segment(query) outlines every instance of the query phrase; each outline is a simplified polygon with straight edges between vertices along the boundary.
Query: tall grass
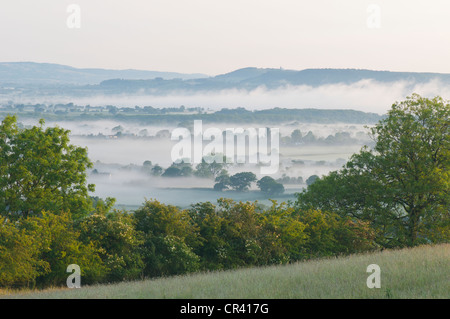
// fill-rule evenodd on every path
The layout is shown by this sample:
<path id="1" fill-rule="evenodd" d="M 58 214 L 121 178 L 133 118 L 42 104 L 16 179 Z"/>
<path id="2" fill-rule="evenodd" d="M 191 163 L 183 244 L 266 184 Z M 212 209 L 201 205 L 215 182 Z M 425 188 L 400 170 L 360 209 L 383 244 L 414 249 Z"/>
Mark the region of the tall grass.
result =
<path id="1" fill-rule="evenodd" d="M 7 294 L 2 297 L 17 298 L 190 298 L 234 298 L 238 299 L 253 298 L 450 298 L 450 243 L 434 246 L 423 246 L 400 250 L 388 250 L 381 252 L 337 258 L 315 260 L 287 265 L 204 273 L 142 281 L 84 287 L 80 289 L 69 289 L 65 288 Z M 378 264 L 381 269 L 381 288 L 369 289 L 365 283 L 369 275 L 366 271 L 368 264 Z"/>

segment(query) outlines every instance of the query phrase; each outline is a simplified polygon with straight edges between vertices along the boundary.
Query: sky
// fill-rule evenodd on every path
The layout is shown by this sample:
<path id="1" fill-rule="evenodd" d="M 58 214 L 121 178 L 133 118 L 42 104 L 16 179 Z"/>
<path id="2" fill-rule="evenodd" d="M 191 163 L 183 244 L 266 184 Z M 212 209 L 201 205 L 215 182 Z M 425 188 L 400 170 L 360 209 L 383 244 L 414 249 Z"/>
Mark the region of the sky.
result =
<path id="1" fill-rule="evenodd" d="M 56 63 L 85 68 L 138 69 L 216 75 L 245 67 L 280 68 L 301 70 L 307 68 L 355 68 L 379 70 L 450 73 L 450 1 L 446 0 L 318 0 L 312 1 L 290 0 L 174 0 L 2 0 L 0 4 L 0 62 L 26 61 Z M 72 3 L 81 11 L 73 9 Z"/>

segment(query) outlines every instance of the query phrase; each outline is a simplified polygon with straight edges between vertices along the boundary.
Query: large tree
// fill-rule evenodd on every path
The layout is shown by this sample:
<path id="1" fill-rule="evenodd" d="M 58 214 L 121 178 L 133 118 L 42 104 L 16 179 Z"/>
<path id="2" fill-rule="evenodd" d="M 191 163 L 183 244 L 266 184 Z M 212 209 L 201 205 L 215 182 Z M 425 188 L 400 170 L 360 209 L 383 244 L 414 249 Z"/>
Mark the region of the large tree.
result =
<path id="1" fill-rule="evenodd" d="M 299 196 L 297 203 L 299 207 L 313 207 L 335 211 L 343 215 L 349 215 L 356 218 L 370 221 L 378 232 L 378 241 L 385 246 L 414 245 L 422 242 L 439 241 L 446 241 L 450 239 L 450 119 L 450 104 L 439 97 L 428 99 L 415 94 L 406 100 L 393 105 L 387 116 L 371 129 L 371 134 L 376 143 L 374 149 L 363 148 L 360 153 L 354 155 L 342 169 L 318 180 Z"/>
<path id="2" fill-rule="evenodd" d="M 257 181 L 257 185 L 260 190 L 265 193 L 271 195 L 281 194 L 285 191 L 284 187 L 280 182 L 279 184 L 276 180 L 269 176 L 265 176 L 261 178 L 261 179 Z"/>
<path id="3" fill-rule="evenodd" d="M 230 177 L 230 186 L 237 191 L 247 191 L 251 185 L 251 183 L 255 182 L 257 179 L 255 174 L 251 172 L 241 172 L 235 174 Z"/>
<path id="4" fill-rule="evenodd" d="M 44 210 L 56 213 L 63 212 L 69 212 L 75 217 L 80 217 L 86 214 L 93 208 L 87 191 L 94 191 L 94 185 L 87 185 L 86 169 L 92 167 L 92 163 L 88 159 L 86 149 L 69 144 L 69 131 L 58 127 L 44 128 L 44 120 L 40 120 L 39 126 L 22 129 L 18 127 L 16 118 L 8 115 L 2 122 L 0 128 L 0 214 L 11 219 L 39 214 Z"/>

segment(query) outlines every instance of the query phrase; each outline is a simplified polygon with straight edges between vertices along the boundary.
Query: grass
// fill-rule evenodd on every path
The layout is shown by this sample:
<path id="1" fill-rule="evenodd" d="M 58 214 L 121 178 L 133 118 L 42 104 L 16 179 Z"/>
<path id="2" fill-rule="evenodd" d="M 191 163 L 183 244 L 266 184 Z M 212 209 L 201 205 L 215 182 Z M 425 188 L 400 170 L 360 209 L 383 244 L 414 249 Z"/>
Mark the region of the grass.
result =
<path id="1" fill-rule="evenodd" d="M 379 298 L 450 298 L 450 243 L 433 246 L 422 246 L 408 249 L 394 250 L 336 258 L 315 260 L 287 265 L 193 274 L 189 275 L 107 285 L 87 286 L 77 289 L 62 288 L 39 291 L 3 292 L 3 298 L 151 298 L 176 298 L 180 299 L 223 298 L 243 299 L 252 298 Z M 365 271 L 370 264 L 378 264 L 381 269 L 381 288 L 369 289 L 365 283 L 370 274 Z"/>

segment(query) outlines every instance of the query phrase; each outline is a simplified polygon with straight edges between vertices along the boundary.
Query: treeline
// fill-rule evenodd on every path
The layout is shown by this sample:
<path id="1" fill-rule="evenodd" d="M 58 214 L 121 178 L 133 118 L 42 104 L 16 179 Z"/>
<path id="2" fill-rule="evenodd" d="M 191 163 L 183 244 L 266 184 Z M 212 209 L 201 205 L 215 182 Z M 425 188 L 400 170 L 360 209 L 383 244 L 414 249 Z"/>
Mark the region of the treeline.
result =
<path id="1" fill-rule="evenodd" d="M 370 141 L 367 135 L 362 131 L 357 133 L 356 137 L 352 137 L 352 135 L 348 132 L 338 132 L 333 135 L 329 135 L 324 138 L 315 136 L 312 131 L 308 131 L 306 134 L 301 132 L 298 128 L 292 131 L 290 136 L 281 136 L 280 141 L 281 145 L 306 145 L 310 144 L 329 145 L 361 144 L 363 142 L 369 143 Z"/>
<path id="2" fill-rule="evenodd" d="M 230 176 L 226 169 L 227 165 L 225 157 L 222 163 L 217 163 L 215 160 L 210 163 L 202 159 L 202 162 L 196 165 L 195 170 L 191 164 L 182 162 L 176 163 L 172 163 L 172 165 L 165 169 L 158 165 L 152 165 L 151 161 L 145 161 L 143 164 L 143 171 L 154 176 L 169 177 L 187 177 L 194 176 L 202 178 L 207 178 L 214 179 L 215 183 L 213 189 L 217 191 L 223 191 L 229 189 L 242 192 L 247 190 L 251 187 L 252 183 L 256 183 L 257 187 L 263 192 L 270 195 L 281 194 L 286 190 L 281 182 L 292 183 L 303 181 L 303 178 L 291 178 L 285 175 L 282 179 L 276 180 L 270 176 L 266 176 L 258 180 L 255 174 L 251 172 L 240 172 Z M 98 174 L 98 170 L 93 173 Z"/>
<path id="3" fill-rule="evenodd" d="M 6 104 L 0 105 L 0 113 L 8 114 L 12 112 L 20 114 L 25 117 L 30 116 L 44 118 L 50 120 L 62 119 L 67 120 L 91 120 L 112 119 L 122 122 L 130 121 L 145 124 L 156 124 L 167 123 L 171 125 L 175 123 L 191 123 L 195 120 L 202 120 L 206 123 L 270 123 L 274 124 L 299 122 L 306 123 L 340 123 L 363 124 L 373 124 L 384 117 L 377 114 L 351 110 L 296 109 L 278 108 L 263 110 L 248 110 L 242 107 L 231 109 L 226 108 L 213 112 L 207 112 L 201 107 L 183 107 L 157 108 L 150 106 L 120 107 L 112 105 L 101 106 L 79 105 L 69 103 L 52 105 L 38 104 Z"/>
<path id="4" fill-rule="evenodd" d="M 186 108 L 185 106 L 175 107 L 156 108 L 151 106 L 147 106 L 139 107 L 141 106 L 129 107 L 119 107 L 112 105 L 99 106 L 83 105 L 79 105 L 72 103 L 60 104 L 25 104 L 21 103 L 19 104 L 7 103 L 9 104 L 0 105 L 0 110 L 11 111 L 23 113 L 28 113 L 32 112 L 37 114 L 44 113 L 56 114 L 79 113 L 83 112 L 90 113 L 105 113 L 115 115 L 119 113 L 134 114 L 138 114 L 157 115 L 175 113 L 200 113 L 204 112 L 204 109 L 200 107 L 190 107 Z"/>
<path id="5" fill-rule="evenodd" d="M 113 200 L 97 201 L 95 211 L 87 216 L 75 219 L 69 213 L 43 212 L 14 220 L 0 216 L 0 287 L 44 287 L 65 285 L 68 274 L 65 269 L 71 264 L 80 265 L 83 284 L 103 283 L 182 274 L 199 271 L 230 269 L 241 267 L 281 264 L 305 259 L 374 250 L 374 232 L 367 223 L 342 218 L 335 214 L 316 210 L 299 211 L 284 204 L 275 204 L 269 209 L 263 209 L 253 202 L 237 202 L 227 199 L 220 199 L 217 205 L 207 202 L 195 204 L 185 210 L 153 200 L 147 201 L 132 214 L 122 211 L 112 210 Z"/>

